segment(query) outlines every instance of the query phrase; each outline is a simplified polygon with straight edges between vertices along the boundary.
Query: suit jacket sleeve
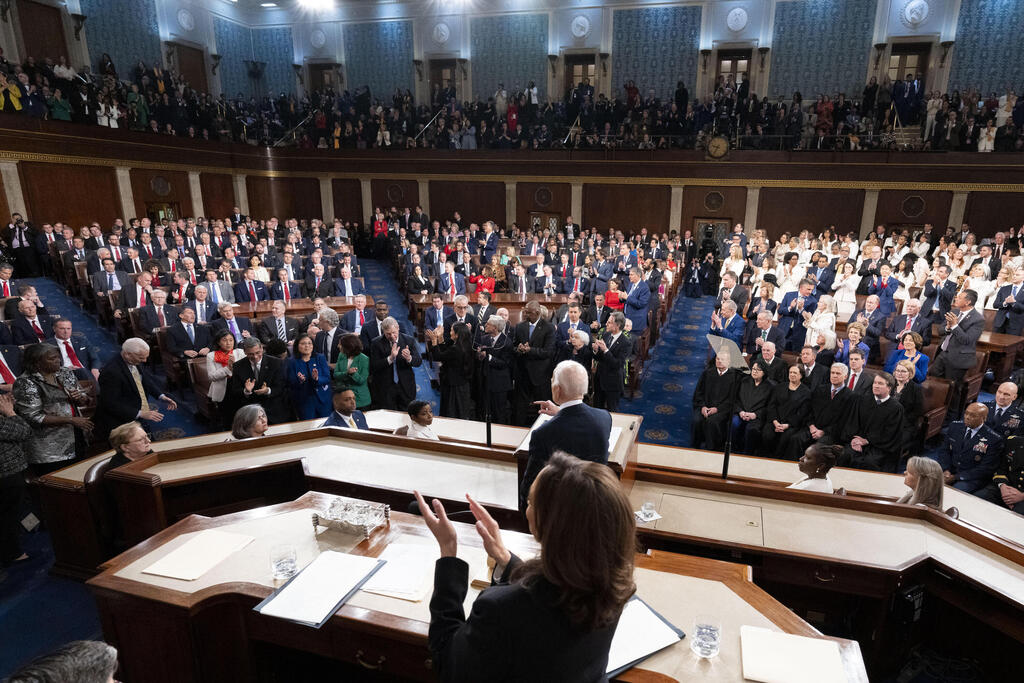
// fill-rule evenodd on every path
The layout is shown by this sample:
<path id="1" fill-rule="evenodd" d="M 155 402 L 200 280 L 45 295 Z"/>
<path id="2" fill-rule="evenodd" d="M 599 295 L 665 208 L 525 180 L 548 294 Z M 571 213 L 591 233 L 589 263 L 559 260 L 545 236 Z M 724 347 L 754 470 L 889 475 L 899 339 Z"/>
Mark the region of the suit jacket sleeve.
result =
<path id="1" fill-rule="evenodd" d="M 524 355 L 529 359 L 548 359 L 553 356 L 555 348 L 555 330 L 553 325 L 548 324 L 544 328 L 541 344 L 537 346 L 531 345 L 531 349 Z"/>
<path id="2" fill-rule="evenodd" d="M 452 557 L 443 557 L 436 560 L 434 590 L 430 603 L 431 621 L 429 629 L 429 646 L 434 659 L 434 665 L 441 681 L 463 681 L 484 680 L 508 669 L 507 658 L 516 654 L 509 651 L 508 624 L 504 622 L 500 605 L 485 592 L 474 601 L 469 618 L 465 618 L 463 606 L 468 586 L 468 565 L 462 560 Z M 489 591 L 507 591 L 507 588 L 493 588 Z"/>
<path id="3" fill-rule="evenodd" d="M 126 423 L 136 419 L 139 409 L 135 407 L 135 402 L 129 398 L 125 392 L 129 390 L 130 377 L 125 378 L 121 371 L 114 371 L 113 366 L 100 374 L 99 385 L 103 413 L 112 415 L 111 423 L 117 425 Z"/>

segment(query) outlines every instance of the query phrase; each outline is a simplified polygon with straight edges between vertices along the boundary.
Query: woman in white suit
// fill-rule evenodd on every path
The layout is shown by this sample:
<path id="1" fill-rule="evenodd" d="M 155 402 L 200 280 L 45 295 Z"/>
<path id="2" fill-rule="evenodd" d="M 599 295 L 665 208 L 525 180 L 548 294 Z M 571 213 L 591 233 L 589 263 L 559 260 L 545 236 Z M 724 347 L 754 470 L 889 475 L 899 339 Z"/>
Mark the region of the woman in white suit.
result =
<path id="1" fill-rule="evenodd" d="M 241 348 L 235 348 L 235 340 L 231 331 L 226 329 L 212 341 L 212 351 L 206 356 L 206 366 L 209 383 L 208 396 L 211 402 L 217 407 L 217 411 L 221 417 L 221 426 L 225 429 L 229 428 L 232 415 L 225 415 L 221 408 L 221 404 L 225 396 L 227 383 L 232 374 L 232 365 L 245 356 Z"/>
<path id="2" fill-rule="evenodd" d="M 847 319 L 856 308 L 856 291 L 861 279 L 856 273 L 854 263 L 848 260 L 843 267 L 843 271 L 836 276 L 832 286 L 838 316 L 843 319 Z"/>
<path id="3" fill-rule="evenodd" d="M 829 295 L 822 295 L 813 314 L 807 312 L 803 313 L 805 327 L 807 331 L 804 344 L 814 346 L 819 344 L 819 338 L 823 336 L 827 339 L 831 338 L 834 346 L 836 320 L 835 305 L 833 297 Z"/>

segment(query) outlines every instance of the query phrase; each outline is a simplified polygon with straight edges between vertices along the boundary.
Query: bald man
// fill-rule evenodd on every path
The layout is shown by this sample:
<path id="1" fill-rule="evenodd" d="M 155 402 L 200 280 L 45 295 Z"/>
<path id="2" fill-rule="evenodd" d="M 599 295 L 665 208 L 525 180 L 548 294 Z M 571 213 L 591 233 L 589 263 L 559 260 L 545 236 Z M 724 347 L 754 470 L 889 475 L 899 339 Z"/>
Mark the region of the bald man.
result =
<path id="1" fill-rule="evenodd" d="M 995 472 L 1000 463 L 1005 444 L 1001 436 L 993 429 L 985 424 L 989 412 L 987 407 L 980 403 L 972 403 L 965 409 L 963 419 L 952 423 L 947 431 L 945 448 L 938 459 L 944 470 L 945 483 L 967 493 L 973 493 L 985 487 L 990 483 Z"/>
<path id="2" fill-rule="evenodd" d="M 1018 396 L 1018 388 L 1015 383 L 1006 381 L 998 386 L 995 395 L 995 400 L 985 404 L 989 412 L 985 424 L 997 432 L 1004 440 L 1012 436 L 1017 436 L 1024 432 L 1024 410 L 1015 404 Z"/>

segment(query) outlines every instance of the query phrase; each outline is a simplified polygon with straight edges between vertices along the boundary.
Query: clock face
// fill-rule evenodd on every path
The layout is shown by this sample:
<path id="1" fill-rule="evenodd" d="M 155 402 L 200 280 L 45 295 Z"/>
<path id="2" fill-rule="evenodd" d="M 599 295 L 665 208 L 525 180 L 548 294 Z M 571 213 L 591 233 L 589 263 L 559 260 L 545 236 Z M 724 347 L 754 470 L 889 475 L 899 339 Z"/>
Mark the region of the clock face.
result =
<path id="1" fill-rule="evenodd" d="M 192 31 L 195 26 L 195 18 L 189 10 L 182 8 L 177 14 L 177 20 L 182 29 L 188 31 Z"/>
<path id="2" fill-rule="evenodd" d="M 574 37 L 579 38 L 583 38 L 587 36 L 591 29 L 591 22 L 586 16 L 578 15 L 572 19 L 571 26 L 571 31 Z"/>
<path id="3" fill-rule="evenodd" d="M 326 43 L 326 35 L 324 31 L 318 28 L 313 31 L 310 36 L 310 41 L 313 47 L 318 49 L 323 47 Z"/>
<path id="4" fill-rule="evenodd" d="M 729 144 L 726 138 L 719 136 L 709 140 L 707 151 L 709 155 L 716 158 L 719 158 L 725 155 L 729 149 Z"/>
<path id="5" fill-rule="evenodd" d="M 742 30 L 747 26 L 748 20 L 748 13 L 744 8 L 738 7 L 730 11 L 727 16 L 726 21 L 727 27 L 734 32 L 738 32 Z"/>
<path id="6" fill-rule="evenodd" d="M 438 44 L 444 44 L 450 39 L 450 28 L 444 23 L 439 23 L 435 25 L 432 35 L 434 42 Z"/>

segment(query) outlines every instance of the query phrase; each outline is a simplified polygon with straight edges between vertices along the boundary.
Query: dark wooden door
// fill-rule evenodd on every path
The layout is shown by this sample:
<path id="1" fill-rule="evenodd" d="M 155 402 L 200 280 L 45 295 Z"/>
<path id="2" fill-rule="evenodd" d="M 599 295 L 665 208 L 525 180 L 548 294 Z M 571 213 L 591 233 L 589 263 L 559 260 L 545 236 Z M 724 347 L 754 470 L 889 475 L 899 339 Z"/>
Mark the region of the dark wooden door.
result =
<path id="1" fill-rule="evenodd" d="M 309 88 L 310 91 L 328 89 L 340 90 L 340 84 L 337 77 L 336 64 L 328 63 L 312 63 L 308 65 L 310 81 Z"/>
<path id="2" fill-rule="evenodd" d="M 208 83 L 205 62 L 205 57 L 203 51 L 193 47 L 177 44 L 176 47 L 179 70 L 193 89 L 202 93 L 208 92 Z"/>
<path id="3" fill-rule="evenodd" d="M 46 58 L 51 58 L 55 64 L 61 55 L 68 60 L 68 52 L 60 9 L 29 0 L 18 0 L 17 6 L 21 26 L 22 38 L 28 54 L 32 56 L 40 63 Z"/>
<path id="4" fill-rule="evenodd" d="M 430 83 L 431 93 L 434 93 L 435 83 L 438 88 L 443 89 L 450 87 L 455 88 L 454 76 L 456 65 L 456 60 L 452 59 L 432 59 L 429 63 Z"/>

